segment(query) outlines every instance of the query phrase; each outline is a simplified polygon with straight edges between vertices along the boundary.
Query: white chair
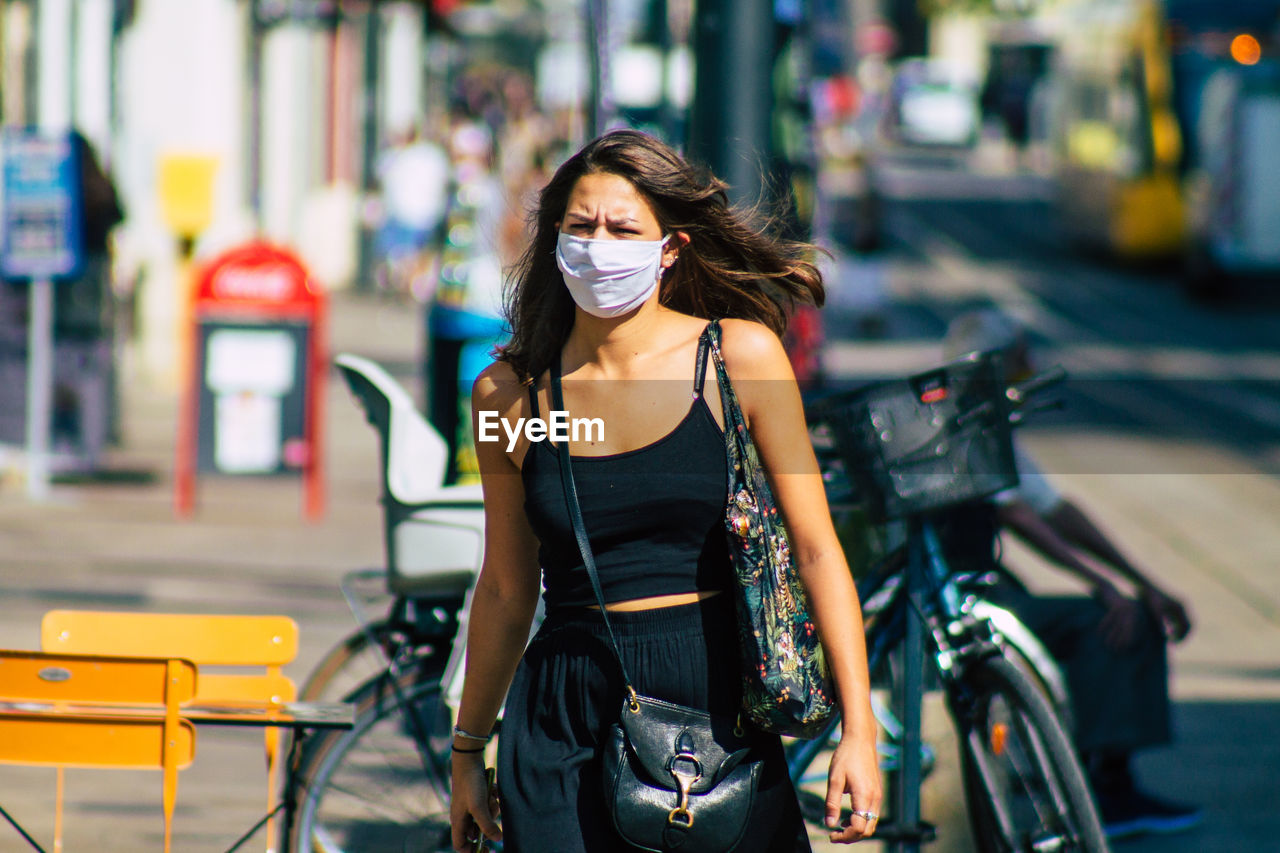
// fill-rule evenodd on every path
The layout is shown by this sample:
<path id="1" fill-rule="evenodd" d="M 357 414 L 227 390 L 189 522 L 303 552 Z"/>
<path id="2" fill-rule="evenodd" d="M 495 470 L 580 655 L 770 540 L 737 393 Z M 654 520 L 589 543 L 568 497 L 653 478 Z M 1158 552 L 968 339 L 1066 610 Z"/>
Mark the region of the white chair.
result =
<path id="1" fill-rule="evenodd" d="M 483 556 L 483 505 L 480 485 L 445 486 L 443 482 L 447 463 L 447 443 L 420 413 L 406 390 L 379 365 L 368 359 L 344 352 L 334 361 L 378 434 L 380 443 L 387 589 L 396 596 L 418 597 L 439 594 L 463 594 L 473 583 Z"/>
<path id="2" fill-rule="evenodd" d="M 388 590 L 401 601 L 440 595 L 466 595 L 465 603 L 457 615 L 457 628 L 442 677 L 445 702 L 456 711 L 461 693 L 470 600 L 483 557 L 484 527 L 482 492 L 479 485 L 443 486 L 448 453 L 446 442 L 419 412 L 407 391 L 374 361 L 351 354 L 342 354 L 334 359 L 349 387 L 363 407 L 380 440 Z M 344 582 L 344 593 L 362 625 L 367 624 Z M 540 598 L 530 636 L 536 631 L 544 611 Z"/>

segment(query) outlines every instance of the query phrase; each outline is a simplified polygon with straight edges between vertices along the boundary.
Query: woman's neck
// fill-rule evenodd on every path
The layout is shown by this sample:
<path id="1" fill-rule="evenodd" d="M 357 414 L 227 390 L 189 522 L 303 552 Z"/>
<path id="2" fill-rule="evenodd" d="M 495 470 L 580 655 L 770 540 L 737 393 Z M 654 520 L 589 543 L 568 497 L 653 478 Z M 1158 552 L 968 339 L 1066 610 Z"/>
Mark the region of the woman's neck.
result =
<path id="1" fill-rule="evenodd" d="M 607 378 L 626 378 L 635 368 L 637 360 L 660 349 L 661 334 L 673 312 L 657 304 L 645 306 L 625 319 L 597 318 L 579 310 L 563 353 L 565 374 L 586 363 L 594 363 Z"/>

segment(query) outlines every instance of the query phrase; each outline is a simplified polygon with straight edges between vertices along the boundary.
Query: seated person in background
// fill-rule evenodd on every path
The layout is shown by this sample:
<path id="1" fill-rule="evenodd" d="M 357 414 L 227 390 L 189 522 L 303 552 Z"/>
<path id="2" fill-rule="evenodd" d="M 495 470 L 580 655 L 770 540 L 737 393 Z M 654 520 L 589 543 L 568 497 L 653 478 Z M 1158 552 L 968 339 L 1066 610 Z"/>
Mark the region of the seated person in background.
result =
<path id="1" fill-rule="evenodd" d="M 1011 610 L 1037 635 L 1063 667 L 1072 697 L 1076 744 L 1094 786 L 1105 830 L 1110 837 L 1185 830 L 1201 821 L 1200 809 L 1159 799 L 1139 789 L 1130 768 L 1130 756 L 1139 749 L 1171 743 L 1166 643 L 1184 640 L 1192 626 L 1185 606 L 1137 568 L 1076 503 L 1059 493 L 1022 448 L 1014 444 L 1019 486 L 996 495 L 990 503 L 961 511 L 970 516 L 943 535 L 948 549 L 957 548 L 964 558 L 988 563 L 997 562 L 996 538 L 1000 529 L 1010 530 L 1041 555 L 1082 580 L 1090 588 L 1090 596 L 1058 597 L 1033 595 L 1012 577 L 993 591 L 992 601 Z M 949 325 L 943 353 L 950 360 L 975 351 L 1002 350 L 1010 382 L 1030 377 L 1032 371 L 1025 331 L 1015 320 L 993 309 L 962 314 Z M 1135 594 L 1127 595 L 1112 582 L 1115 575 L 1131 585 Z"/>

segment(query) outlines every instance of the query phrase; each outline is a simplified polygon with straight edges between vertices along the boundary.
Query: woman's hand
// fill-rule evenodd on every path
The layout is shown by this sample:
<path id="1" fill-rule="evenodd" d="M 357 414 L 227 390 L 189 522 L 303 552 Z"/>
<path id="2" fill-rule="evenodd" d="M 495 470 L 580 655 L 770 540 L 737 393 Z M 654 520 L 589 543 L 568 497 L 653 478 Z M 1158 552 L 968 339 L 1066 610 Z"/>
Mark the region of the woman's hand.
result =
<path id="1" fill-rule="evenodd" d="M 826 801 L 826 826 L 833 830 L 829 836 L 830 841 L 837 843 L 853 843 L 867 838 L 874 832 L 882 804 L 882 792 L 878 757 L 874 739 L 862 736 L 844 736 L 836 748 L 830 763 Z M 839 823 L 843 798 L 847 792 L 850 798 L 853 814 L 842 828 Z M 876 817 L 868 819 L 857 812 L 870 813 Z"/>
<path id="2" fill-rule="evenodd" d="M 1166 637 L 1174 643 L 1181 642 L 1190 632 L 1192 625 L 1191 619 L 1182 601 L 1149 584 L 1141 593 L 1141 600 L 1155 616 L 1164 630 Z"/>
<path id="3" fill-rule="evenodd" d="M 502 831 L 496 820 L 499 814 L 498 799 L 486 776 L 483 753 L 453 753 L 452 760 L 452 790 L 450 813 L 452 844 L 455 851 L 468 853 L 473 849 L 479 833 L 494 841 L 502 840 Z"/>

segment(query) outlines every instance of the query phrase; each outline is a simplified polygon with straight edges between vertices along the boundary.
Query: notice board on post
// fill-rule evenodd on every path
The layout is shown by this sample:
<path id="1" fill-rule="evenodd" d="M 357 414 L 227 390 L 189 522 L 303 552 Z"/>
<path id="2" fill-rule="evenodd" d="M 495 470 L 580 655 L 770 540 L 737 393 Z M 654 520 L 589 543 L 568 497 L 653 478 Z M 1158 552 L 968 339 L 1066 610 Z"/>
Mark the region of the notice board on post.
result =
<path id="1" fill-rule="evenodd" d="M 7 128 L 0 139 L 3 155 L 2 215 L 0 257 L 0 273 L 8 279 L 42 279 L 71 278 L 79 275 L 83 264 L 82 199 L 79 155 L 75 137 L 69 132 L 51 133 Z"/>
<path id="2" fill-rule="evenodd" d="M 307 361 L 310 331 L 307 324 L 292 322 L 256 324 L 210 319 L 198 325 L 197 350 L 202 356 L 197 457 L 197 467 L 200 472 L 227 474 L 285 474 L 301 472 L 309 455 L 306 432 L 308 388 Z"/>
<path id="3" fill-rule="evenodd" d="M 326 372 L 325 330 L 326 302 L 300 261 L 288 250 L 263 243 L 252 243 L 226 252 L 203 267 L 194 282 L 191 376 L 187 377 L 179 426 L 175 505 L 179 515 L 189 515 L 194 509 L 196 477 L 201 474 L 240 476 L 300 475 L 303 480 L 305 515 L 314 518 L 323 513 L 321 403 Z"/>
<path id="4" fill-rule="evenodd" d="M 7 128 L 0 137 L 0 275 L 8 279 L 29 280 L 24 424 L 28 495 L 39 500 L 46 497 L 50 478 L 49 451 L 54 412 L 55 366 L 53 279 L 78 277 L 84 264 L 81 171 L 84 141 L 70 131 L 53 132 Z"/>

